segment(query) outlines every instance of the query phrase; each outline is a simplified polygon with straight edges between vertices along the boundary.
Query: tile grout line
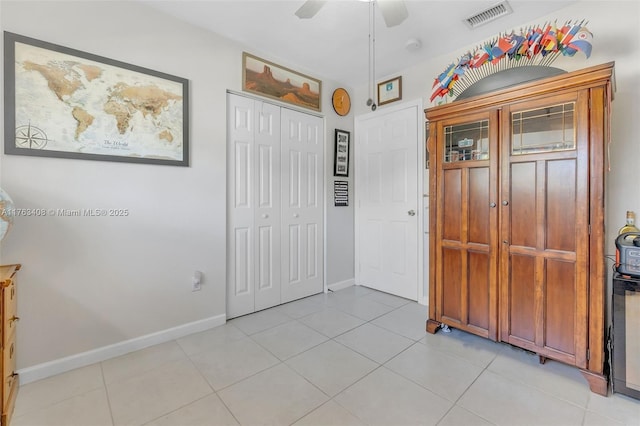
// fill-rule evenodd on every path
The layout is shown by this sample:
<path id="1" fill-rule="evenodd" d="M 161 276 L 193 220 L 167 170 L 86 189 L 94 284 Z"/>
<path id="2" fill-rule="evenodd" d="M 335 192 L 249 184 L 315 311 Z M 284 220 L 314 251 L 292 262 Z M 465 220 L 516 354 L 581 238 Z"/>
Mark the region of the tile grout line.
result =
<path id="1" fill-rule="evenodd" d="M 110 397 L 109 392 L 104 374 L 103 363 L 101 362 L 99 363 L 101 375 L 102 380 L 108 407 L 112 425 L 115 425 L 115 421 Z"/>

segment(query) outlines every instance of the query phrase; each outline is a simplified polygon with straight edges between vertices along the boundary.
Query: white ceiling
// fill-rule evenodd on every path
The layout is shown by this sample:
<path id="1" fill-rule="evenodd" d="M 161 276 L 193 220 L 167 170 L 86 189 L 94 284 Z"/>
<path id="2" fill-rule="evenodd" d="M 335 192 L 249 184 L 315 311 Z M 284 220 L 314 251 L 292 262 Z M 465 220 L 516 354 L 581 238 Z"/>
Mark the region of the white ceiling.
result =
<path id="1" fill-rule="evenodd" d="M 256 49 L 248 53 L 268 52 L 260 57 L 290 67 L 313 76 L 331 79 L 351 87 L 368 83 L 369 41 L 369 5 L 366 1 L 352 0 L 329 0 L 312 19 L 302 20 L 293 14 L 303 4 L 303 0 L 143 0 L 151 6 L 185 21 Z M 491 38 L 497 34 L 536 20 L 579 0 L 509 0 L 513 13 L 472 30 L 463 23 L 464 19 L 496 4 L 498 0 L 405 0 L 409 16 L 400 26 L 386 28 L 380 12 L 376 8 L 376 79 L 396 74 L 406 68 L 429 59 Z M 420 50 L 411 52 L 405 48 L 408 39 L 419 39 L 423 45 Z"/>

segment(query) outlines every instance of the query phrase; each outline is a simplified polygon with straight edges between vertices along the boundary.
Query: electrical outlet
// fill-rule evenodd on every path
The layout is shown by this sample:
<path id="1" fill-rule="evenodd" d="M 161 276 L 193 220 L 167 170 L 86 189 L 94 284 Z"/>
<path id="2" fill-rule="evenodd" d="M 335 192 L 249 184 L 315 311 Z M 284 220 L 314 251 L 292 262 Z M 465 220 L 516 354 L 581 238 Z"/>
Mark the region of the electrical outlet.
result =
<path id="1" fill-rule="evenodd" d="M 193 275 L 192 282 L 192 290 L 193 292 L 202 290 L 201 289 L 202 279 L 202 273 L 199 271 L 195 271 Z"/>

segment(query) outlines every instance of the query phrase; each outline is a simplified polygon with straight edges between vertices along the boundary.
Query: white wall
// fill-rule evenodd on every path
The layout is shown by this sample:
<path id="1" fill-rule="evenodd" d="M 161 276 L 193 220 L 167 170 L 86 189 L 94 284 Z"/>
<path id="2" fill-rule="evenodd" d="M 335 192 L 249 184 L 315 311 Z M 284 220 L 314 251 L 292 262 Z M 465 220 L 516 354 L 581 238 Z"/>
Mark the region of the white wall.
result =
<path id="1" fill-rule="evenodd" d="M 21 208 L 72 209 L 95 208 L 128 208 L 129 217 L 17 217 L 13 228 L 2 243 L 1 264 L 22 263 L 19 288 L 18 369 L 22 369 L 202 320 L 224 321 L 225 295 L 226 89 L 241 91 L 241 65 L 243 49 L 308 74 L 312 72 L 242 46 L 169 17 L 136 2 L 1 1 L 1 29 L 186 78 L 190 81 L 190 131 L 191 167 L 179 167 L 8 155 L 0 155 L 0 184 Z M 352 209 L 334 208 L 328 196 L 328 284 L 353 278 L 353 228 Z M 339 84 L 323 80 L 323 112 L 326 116 L 327 183 L 332 191 L 333 133 L 335 127 L 352 131 L 352 115 L 339 120 L 331 108 L 330 95 Z M 195 269 L 204 272 L 204 283 L 201 292 L 191 292 L 191 277 Z"/>
<path id="2" fill-rule="evenodd" d="M 618 230 L 625 222 L 625 212 L 632 209 L 640 222 L 640 178 L 638 166 L 640 162 L 640 96 L 640 46 L 637 42 L 640 38 L 640 1 L 597 1 L 585 0 L 542 18 L 521 24 L 516 30 L 553 21 L 563 23 L 567 20 L 586 20 L 593 35 L 593 50 L 589 60 L 579 51 L 574 57 L 559 58 L 552 66 L 571 71 L 615 60 L 616 91 L 612 109 L 612 142 L 610 146 L 610 158 L 611 170 L 606 177 L 606 222 L 607 242 L 606 253 L 613 255 L 615 251 L 614 240 Z M 476 43 L 449 54 L 440 56 L 400 73 L 403 79 L 403 99 L 423 98 L 425 107 L 432 105 L 429 101 L 433 81 L 445 68 L 484 39 L 479 39 Z M 354 102 L 357 115 L 368 112 L 365 102 L 368 96 L 368 87 L 360 87 L 355 91 Z M 375 81 L 382 81 L 395 76 L 379 76 Z M 608 270 L 614 262 L 607 261 Z M 429 43 L 425 43 L 424 49 L 429 49 Z M 510 31 L 510 27 L 503 30 Z"/>

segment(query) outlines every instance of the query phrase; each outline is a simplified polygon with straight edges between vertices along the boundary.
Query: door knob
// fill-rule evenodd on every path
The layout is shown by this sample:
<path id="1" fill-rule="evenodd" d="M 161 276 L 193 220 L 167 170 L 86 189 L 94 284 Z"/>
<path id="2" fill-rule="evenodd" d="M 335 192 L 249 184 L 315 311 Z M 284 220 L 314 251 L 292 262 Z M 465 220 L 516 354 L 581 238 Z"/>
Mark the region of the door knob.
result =
<path id="1" fill-rule="evenodd" d="M 509 244 L 510 243 L 506 240 L 503 240 L 504 245 L 505 244 Z"/>
<path id="2" fill-rule="evenodd" d="M 505 206 L 506 206 L 510 203 L 506 200 L 504 200 L 503 202 L 502 200 L 502 205 Z"/>
<path id="3" fill-rule="evenodd" d="M 409 210 L 408 213 L 409 216 L 415 216 L 416 214 L 417 213 L 413 210 Z"/>
<path id="4" fill-rule="evenodd" d="M 270 216 L 267 214 L 262 214 L 262 218 L 266 219 L 267 218 Z"/>
<path id="5" fill-rule="evenodd" d="M 294 213 L 293 216 L 294 218 L 298 218 L 299 216 L 299 214 L 298 213 Z"/>
<path id="6" fill-rule="evenodd" d="M 496 207 L 496 203 L 495 202 L 491 202 L 490 205 L 491 208 L 495 208 Z"/>

